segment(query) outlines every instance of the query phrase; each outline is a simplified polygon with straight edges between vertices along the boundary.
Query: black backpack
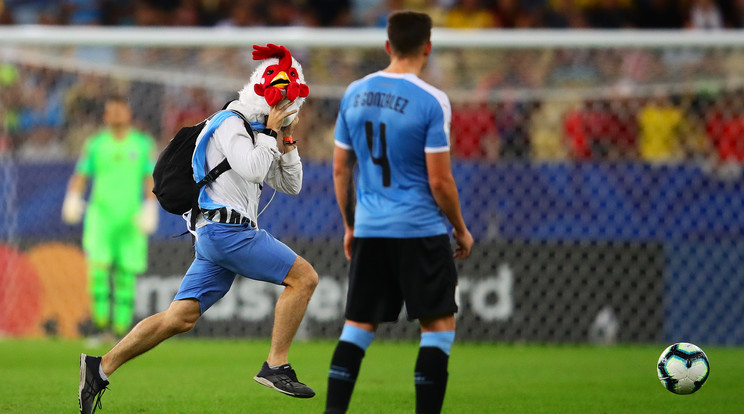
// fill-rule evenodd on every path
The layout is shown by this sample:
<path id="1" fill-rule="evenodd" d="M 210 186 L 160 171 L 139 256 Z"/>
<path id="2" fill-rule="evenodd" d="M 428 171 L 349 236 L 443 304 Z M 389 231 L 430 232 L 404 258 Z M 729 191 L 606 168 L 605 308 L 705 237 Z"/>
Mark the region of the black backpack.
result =
<path id="1" fill-rule="evenodd" d="M 215 116 L 213 115 L 196 125 L 181 128 L 159 155 L 153 170 L 154 187 L 152 191 L 155 195 L 163 209 L 173 214 L 181 215 L 191 210 L 198 208 L 198 197 L 201 187 L 214 180 L 220 175 L 231 168 L 227 158 L 215 167 L 198 184 L 194 180 L 192 165 L 192 158 L 198 137 L 208 120 Z M 252 130 L 249 124 L 239 112 L 232 111 L 242 119 L 247 132 L 256 143 Z M 192 220 L 196 217 L 192 211 Z"/>

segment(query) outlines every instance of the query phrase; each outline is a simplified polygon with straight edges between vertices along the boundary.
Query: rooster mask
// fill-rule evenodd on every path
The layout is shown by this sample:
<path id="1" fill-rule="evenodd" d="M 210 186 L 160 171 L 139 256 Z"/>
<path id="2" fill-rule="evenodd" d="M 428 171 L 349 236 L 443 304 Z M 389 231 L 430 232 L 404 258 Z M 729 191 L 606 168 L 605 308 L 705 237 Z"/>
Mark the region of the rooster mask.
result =
<path id="1" fill-rule="evenodd" d="M 285 98 L 293 103 L 286 111 L 299 110 L 309 93 L 309 88 L 305 83 L 302 68 L 299 62 L 291 56 L 290 51 L 285 47 L 272 44 L 265 46 L 253 45 L 253 60 L 264 60 L 251 74 L 249 82 L 239 92 L 239 102 L 247 110 L 245 114 L 250 122 L 264 123 L 270 111 L 270 107 L 275 105 Z M 299 112 L 285 118 L 283 126 L 289 125 L 297 116 Z"/>

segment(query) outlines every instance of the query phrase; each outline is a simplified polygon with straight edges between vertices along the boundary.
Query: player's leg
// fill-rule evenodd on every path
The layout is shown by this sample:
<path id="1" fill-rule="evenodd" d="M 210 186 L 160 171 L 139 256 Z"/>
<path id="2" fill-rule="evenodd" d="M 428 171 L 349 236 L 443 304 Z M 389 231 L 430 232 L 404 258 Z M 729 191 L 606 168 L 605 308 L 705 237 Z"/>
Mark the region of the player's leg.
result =
<path id="1" fill-rule="evenodd" d="M 91 259 L 94 254 L 88 254 L 88 288 L 90 296 L 90 301 L 91 319 L 98 330 L 104 331 L 109 328 L 111 319 L 111 307 L 110 298 L 111 294 L 110 283 L 110 276 L 111 262 L 108 263 Z"/>
<path id="2" fill-rule="evenodd" d="M 401 240 L 401 251 L 407 259 L 400 263 L 401 279 L 409 319 L 419 319 L 421 327 L 421 341 L 414 372 L 416 392 L 416 412 L 424 414 L 441 412 L 447 385 L 449 353 L 455 338 L 455 321 L 454 314 L 457 310 L 456 297 L 457 276 L 448 235 L 436 236 Z"/>
<path id="3" fill-rule="evenodd" d="M 121 268 L 115 268 L 113 276 L 114 284 L 114 290 L 113 292 L 114 300 L 112 324 L 114 334 L 119 337 L 127 333 L 133 322 L 136 282 L 136 274 L 129 270 Z"/>
<path id="4" fill-rule="evenodd" d="M 396 277 L 396 272 L 390 265 L 389 257 L 390 250 L 395 250 L 394 242 L 389 239 L 369 238 L 355 238 L 352 248 L 352 257 L 349 275 L 349 284 L 345 314 L 346 321 L 331 361 L 329 375 L 325 414 L 346 413 L 365 354 L 372 341 L 379 322 L 397 321 L 403 301 Z"/>
<path id="5" fill-rule="evenodd" d="M 444 317 L 424 319 L 420 320 L 422 331 L 420 345 L 415 367 L 416 407 L 416 413 L 424 414 L 441 412 L 448 379 L 448 364 L 450 351 L 455 338 L 455 319 L 453 314 Z"/>
<path id="6" fill-rule="evenodd" d="M 331 360 L 328 382 L 328 389 L 325 414 L 338 414 L 346 412 L 352 395 L 365 353 L 374 338 L 374 334 L 378 324 L 364 323 L 346 320 L 340 337 Z"/>
<path id="7" fill-rule="evenodd" d="M 85 218 L 82 240 L 86 258 L 88 273 L 88 289 L 90 300 L 91 319 L 99 330 L 106 330 L 110 325 L 111 318 L 110 285 L 110 274 L 114 253 L 114 241 L 111 236 L 109 225 L 94 206 L 90 206 Z"/>
<path id="8" fill-rule="evenodd" d="M 147 263 L 147 236 L 140 231 L 134 224 L 121 229 L 117 234 L 116 257 L 113 275 L 114 286 L 113 295 L 113 330 L 118 337 L 127 333 L 131 327 L 133 322 L 136 286 L 136 277 L 146 269 Z"/>

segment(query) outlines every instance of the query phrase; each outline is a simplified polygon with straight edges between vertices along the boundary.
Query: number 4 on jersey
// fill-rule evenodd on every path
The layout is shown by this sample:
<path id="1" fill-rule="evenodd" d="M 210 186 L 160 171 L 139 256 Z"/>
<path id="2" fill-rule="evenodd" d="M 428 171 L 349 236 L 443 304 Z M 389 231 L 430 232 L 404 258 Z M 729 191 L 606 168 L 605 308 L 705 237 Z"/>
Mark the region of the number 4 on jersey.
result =
<path id="1" fill-rule="evenodd" d="M 374 127 L 372 122 L 366 120 L 365 124 L 367 145 L 369 149 L 371 159 L 374 164 L 379 165 L 382 169 L 382 183 L 384 187 L 390 187 L 391 183 L 391 177 L 389 160 L 388 160 L 386 148 L 387 147 L 386 140 L 386 127 L 385 123 L 380 123 L 379 126 L 380 149 L 381 155 L 380 157 L 375 157 L 373 149 L 374 145 Z"/>

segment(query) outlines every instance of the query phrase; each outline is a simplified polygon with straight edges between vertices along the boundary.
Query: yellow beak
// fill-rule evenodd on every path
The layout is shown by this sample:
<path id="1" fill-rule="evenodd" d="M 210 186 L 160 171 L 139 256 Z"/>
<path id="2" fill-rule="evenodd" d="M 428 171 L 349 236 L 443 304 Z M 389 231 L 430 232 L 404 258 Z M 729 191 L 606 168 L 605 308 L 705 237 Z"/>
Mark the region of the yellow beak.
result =
<path id="1" fill-rule="evenodd" d="M 269 84 L 270 88 L 272 86 L 280 88 L 286 88 L 289 84 L 289 78 L 287 74 L 283 71 L 280 71 Z"/>

